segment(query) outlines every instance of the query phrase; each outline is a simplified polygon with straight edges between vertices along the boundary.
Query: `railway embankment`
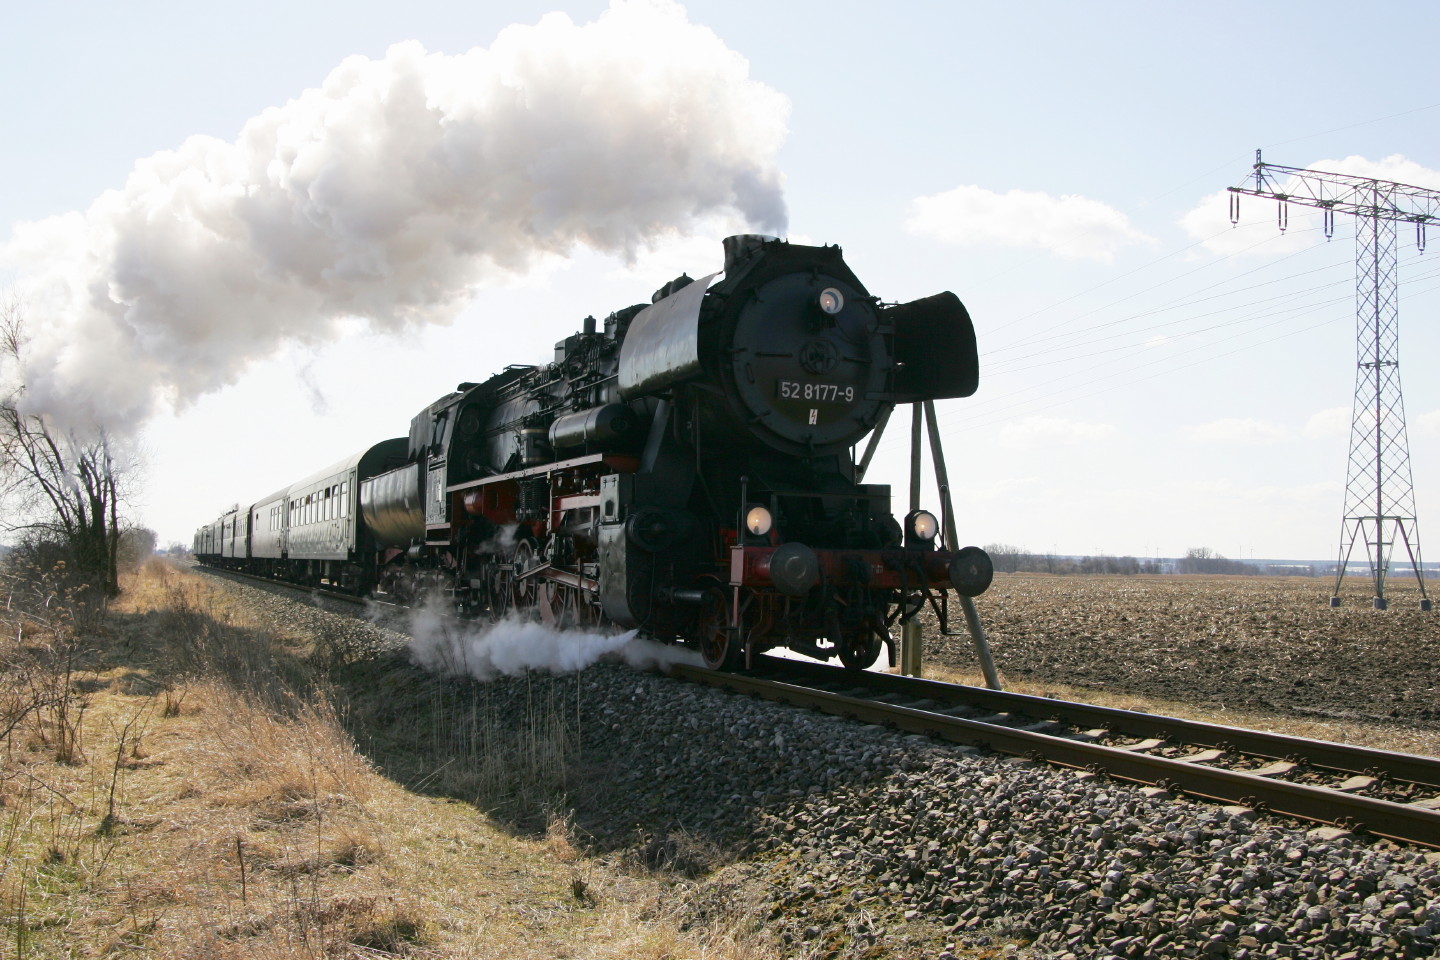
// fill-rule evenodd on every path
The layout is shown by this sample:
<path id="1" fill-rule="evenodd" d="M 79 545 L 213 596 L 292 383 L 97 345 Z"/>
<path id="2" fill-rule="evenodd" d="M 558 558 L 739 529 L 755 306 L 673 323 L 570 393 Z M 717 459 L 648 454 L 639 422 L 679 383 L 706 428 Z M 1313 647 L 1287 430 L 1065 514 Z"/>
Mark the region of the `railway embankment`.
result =
<path id="1" fill-rule="evenodd" d="M 464 767 L 464 744 L 499 723 L 523 732 L 523 742 L 561 744 L 557 774 L 574 843 L 593 857 L 661 872 L 682 891 L 684 922 L 696 927 L 735 914 L 758 918 L 776 956 L 966 956 L 1426 956 L 1440 930 L 1440 855 L 1216 805 L 1185 801 L 1084 773 L 1046 767 L 688 685 L 605 662 L 573 675 L 501 677 L 486 683 L 421 684 L 402 657 L 355 661 L 350 689 L 408 691 L 412 699 L 360 698 L 351 704 L 352 729 L 392 777 L 407 781 L 425 767 Z M 425 759 L 382 746 L 385 729 L 415 722 L 460 738 Z M 525 806 L 508 814 L 523 829 Z"/>
<path id="2" fill-rule="evenodd" d="M 7 581 L 0 602 L 0 905 L 0 938 L 9 957 L 146 955 L 171 958 L 467 957 L 664 956 L 767 957 L 758 926 L 742 914 L 727 913 L 705 928 L 686 931 L 664 876 L 585 855 L 571 839 L 558 772 L 563 753 L 542 727 L 497 723 L 478 738 L 407 714 L 412 741 L 398 723 L 387 723 L 387 749 L 423 758 L 413 779 L 397 780 L 358 742 L 344 711 L 359 695 L 341 684 L 347 672 L 397 641 L 383 630 L 279 595 L 157 565 L 125 583 L 125 592 L 104 618 L 77 611 L 50 582 Z M 408 675 L 363 696 L 436 708 L 446 694 L 423 675 Z M 428 763 L 452 745 L 464 743 L 470 762 Z"/>
<path id="3" fill-rule="evenodd" d="M 1440 864 L 1434 854 L 1203 803 L 1173 799 L 1103 778 L 1014 760 L 686 684 L 609 662 L 569 675 L 528 674 L 483 682 L 426 675 L 407 660 L 404 634 L 257 587 L 172 576 L 179 603 L 136 603 L 109 639 L 112 653 L 85 668 L 87 757 L 68 778 L 38 740 L 27 748 L 27 772 L 67 797 L 48 806 L 38 786 L 28 793 L 29 822 L 66 824 L 53 835 L 96 838 L 114 775 L 117 813 L 100 853 L 71 842 L 39 887 L 44 848 L 34 845 L 26 885 L 7 887 L 9 915 L 52 943 L 107 934 L 174 956 L 198 955 L 183 937 L 206 931 L 215 956 L 297 955 L 323 942 L 334 955 L 863 957 L 1430 956 L 1440 929 Z M 123 732 L 126 718 L 148 708 L 138 741 Z"/>

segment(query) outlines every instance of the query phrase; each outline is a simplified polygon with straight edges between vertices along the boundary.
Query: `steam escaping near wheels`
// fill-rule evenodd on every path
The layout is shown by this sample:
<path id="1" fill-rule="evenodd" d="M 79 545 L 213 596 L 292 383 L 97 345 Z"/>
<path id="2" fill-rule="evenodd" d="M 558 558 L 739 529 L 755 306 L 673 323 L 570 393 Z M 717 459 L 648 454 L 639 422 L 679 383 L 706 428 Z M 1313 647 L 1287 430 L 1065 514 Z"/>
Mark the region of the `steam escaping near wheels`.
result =
<path id="1" fill-rule="evenodd" d="M 484 682 L 499 676 L 518 676 L 528 673 L 564 674 L 578 672 L 604 659 L 618 659 L 639 670 L 662 669 L 676 663 L 701 666 L 701 658 L 696 651 L 643 639 L 633 630 L 618 633 L 560 630 L 532 620 L 511 618 L 492 623 L 463 622 L 435 611 L 417 607 L 407 618 L 409 636 L 408 653 L 412 662 L 428 671 L 447 676 L 467 676 Z"/>

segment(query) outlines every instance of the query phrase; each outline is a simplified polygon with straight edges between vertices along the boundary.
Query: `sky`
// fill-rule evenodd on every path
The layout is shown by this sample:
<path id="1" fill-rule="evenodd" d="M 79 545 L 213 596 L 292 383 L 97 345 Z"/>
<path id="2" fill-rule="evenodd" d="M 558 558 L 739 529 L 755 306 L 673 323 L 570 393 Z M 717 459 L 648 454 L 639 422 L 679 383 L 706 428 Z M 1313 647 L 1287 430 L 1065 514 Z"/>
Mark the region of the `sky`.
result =
<path id="1" fill-rule="evenodd" d="M 1229 557 L 1325 560 L 1337 553 L 1355 375 L 1354 227 L 1341 216 L 1331 240 L 1295 205 L 1282 233 L 1273 201 L 1246 197 L 1233 227 L 1223 190 L 1246 179 L 1258 147 L 1268 163 L 1337 170 L 1440 189 L 1440 93 L 1424 59 L 1357 42 L 1350 4 L 945 3 L 749 2 L 440 2 L 326 4 L 254 2 L 238 8 L 141 0 L 128 4 L 14 5 L 1 38 L 0 283 L 21 298 L 33 340 L 27 379 L 36 402 L 67 423 L 105 418 L 147 454 L 132 513 L 170 543 L 233 504 L 250 502 L 376 441 L 405 434 L 412 415 L 461 381 L 479 381 L 512 363 L 538 363 L 583 320 L 641 301 L 672 276 L 716 271 L 726 233 L 756 231 L 839 245 L 870 293 L 897 303 L 952 289 L 973 315 L 982 360 L 978 394 L 938 405 L 961 540 L 1064 553 L 1175 557 L 1202 545 Z M 1440 523 L 1439 229 L 1427 254 L 1399 228 L 1401 364 L 1421 540 Z M 893 484 L 903 513 L 909 440 L 898 416 L 868 479 Z M 1440 28 L 1434 5 L 1390 3 L 1387 19 L 1422 37 Z"/>

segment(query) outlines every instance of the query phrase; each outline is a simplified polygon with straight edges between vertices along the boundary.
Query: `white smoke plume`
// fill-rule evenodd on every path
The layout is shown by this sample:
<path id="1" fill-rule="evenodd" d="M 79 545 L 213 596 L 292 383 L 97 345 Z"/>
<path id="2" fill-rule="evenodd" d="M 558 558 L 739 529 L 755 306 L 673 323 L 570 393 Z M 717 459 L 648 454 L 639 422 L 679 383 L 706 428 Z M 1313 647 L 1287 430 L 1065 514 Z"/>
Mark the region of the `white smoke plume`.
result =
<path id="1" fill-rule="evenodd" d="M 537 622 L 511 619 L 481 626 L 461 623 L 432 611 L 416 610 L 409 619 L 409 654 L 412 661 L 426 670 L 451 676 L 468 676 L 487 681 L 499 675 L 516 676 L 531 672 L 559 674 L 577 672 L 607 657 L 621 659 L 637 669 L 657 669 L 679 662 L 699 664 L 700 658 L 695 652 L 639 638 L 636 632 L 599 633 L 576 630 L 557 630 Z"/>
<path id="2" fill-rule="evenodd" d="M 376 331 L 451 320 L 477 287 L 583 248 L 630 258 L 717 216 L 741 220 L 757 231 L 782 233 L 786 217 L 776 156 L 784 138 L 788 101 L 748 75 L 748 62 L 669 0 L 614 0 L 596 21 L 580 25 L 559 13 L 502 31 L 491 45 L 459 55 L 428 53 L 417 42 L 398 43 L 380 60 L 348 57 L 317 87 L 248 121 L 233 143 L 202 136 L 137 162 L 125 186 L 104 194 L 86 211 L 19 225 L 0 258 L 16 275 L 33 336 L 24 375 L 30 408 L 66 424 L 102 423 L 120 433 L 138 425 L 163 401 L 178 406 L 235 381 L 248 366 L 289 340 L 315 345 L 337 337 L 337 320 L 362 317 Z"/>

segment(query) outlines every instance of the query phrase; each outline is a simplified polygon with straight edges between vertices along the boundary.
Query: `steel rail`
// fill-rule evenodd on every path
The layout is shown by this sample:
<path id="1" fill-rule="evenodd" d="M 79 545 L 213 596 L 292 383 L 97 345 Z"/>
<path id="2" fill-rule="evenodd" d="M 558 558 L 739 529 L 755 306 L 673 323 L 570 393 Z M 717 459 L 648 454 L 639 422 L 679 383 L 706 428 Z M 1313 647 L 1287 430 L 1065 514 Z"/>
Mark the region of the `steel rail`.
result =
<path id="1" fill-rule="evenodd" d="M 834 666 L 764 657 L 760 667 L 765 673 L 846 687 L 865 686 L 914 697 L 962 702 L 1000 712 L 1016 712 L 1042 720 L 1056 720 L 1082 727 L 1103 727 L 1110 731 L 1143 738 L 1174 739 L 1189 744 L 1271 759 L 1301 762 L 1318 767 L 1402 781 L 1440 788 L 1440 759 L 1120 709 L 882 673 L 857 674 Z"/>
<path id="2" fill-rule="evenodd" d="M 940 739 L 1108 775 L 1133 782 L 1159 785 L 1199 797 L 1370 833 L 1385 838 L 1440 849 L 1440 811 L 1371 798 L 1327 788 L 1287 782 L 1245 773 L 1110 747 L 831 692 L 772 679 L 678 665 L 671 668 L 676 677 L 871 723 L 882 724 Z M 880 675 L 853 676 L 856 682 Z"/>
<path id="3" fill-rule="evenodd" d="M 207 573 L 218 574 L 261 585 L 281 587 L 308 595 L 317 595 L 359 606 L 371 603 L 397 608 L 401 606 L 390 601 L 378 600 L 371 597 L 342 592 L 325 587 L 258 575 L 237 570 L 194 563 L 193 569 Z"/>
<path id="4" fill-rule="evenodd" d="M 1433 786 L 1440 785 L 1440 760 L 1054 699 L 873 672 L 859 673 L 824 665 L 761 656 L 756 670 L 785 678 L 717 672 L 684 665 L 672 665 L 671 674 L 679 678 L 994 751 L 1108 775 L 1133 782 L 1160 785 L 1195 796 L 1360 831 L 1394 840 L 1440 849 L 1440 810 L 1382 800 L 1321 786 L 1297 783 L 972 719 L 819 689 L 805 683 L 825 684 L 851 689 L 864 686 L 884 693 L 976 707 L 1080 726 L 1102 727 L 1113 733 L 1167 740 Z M 361 605 L 367 598 L 227 569 L 201 566 L 204 570 Z"/>

